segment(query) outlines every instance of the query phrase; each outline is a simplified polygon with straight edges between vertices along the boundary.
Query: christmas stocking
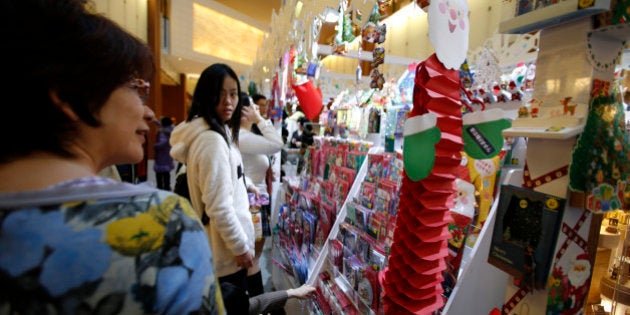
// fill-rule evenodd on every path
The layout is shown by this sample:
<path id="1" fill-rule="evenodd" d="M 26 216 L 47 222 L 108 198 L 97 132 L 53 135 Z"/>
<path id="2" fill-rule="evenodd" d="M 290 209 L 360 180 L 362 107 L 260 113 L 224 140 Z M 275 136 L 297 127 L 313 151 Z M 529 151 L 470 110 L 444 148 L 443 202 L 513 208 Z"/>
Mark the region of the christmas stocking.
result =
<path id="1" fill-rule="evenodd" d="M 441 134 L 440 130 L 436 127 L 437 117 L 435 113 L 427 113 L 427 114 L 411 117 L 406 120 L 404 127 L 404 137 L 403 156 L 404 168 L 409 178 L 413 181 L 418 181 L 427 177 L 432 169 L 435 161 L 435 144 L 440 141 Z"/>
<path id="2" fill-rule="evenodd" d="M 311 80 L 307 80 L 303 83 L 293 85 L 293 89 L 301 107 L 307 119 L 312 120 L 317 117 L 320 113 L 323 107 L 321 90 L 315 86 Z"/>

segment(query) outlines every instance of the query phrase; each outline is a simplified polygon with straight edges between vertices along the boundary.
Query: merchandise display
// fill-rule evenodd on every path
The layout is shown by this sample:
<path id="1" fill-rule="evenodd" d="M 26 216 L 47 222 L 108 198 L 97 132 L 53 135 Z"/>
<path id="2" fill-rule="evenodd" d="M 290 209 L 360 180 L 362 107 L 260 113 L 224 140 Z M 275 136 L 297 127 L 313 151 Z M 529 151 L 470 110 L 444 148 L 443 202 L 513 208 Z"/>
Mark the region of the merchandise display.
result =
<path id="1" fill-rule="evenodd" d="M 370 68 L 371 88 L 362 92 L 357 85 L 345 88 L 323 108 L 316 119 L 321 128 L 314 145 L 306 150 L 304 171 L 285 181 L 286 202 L 282 207 L 274 240 L 281 253 L 275 262 L 299 283 L 314 284 L 317 289 L 316 300 L 308 306 L 310 312 L 320 314 L 447 314 L 461 304 L 462 295 L 469 299 L 470 293 L 458 291 L 460 282 L 471 281 L 467 264 L 481 260 L 510 275 L 511 279 L 504 291 L 495 292 L 504 305 L 493 305 L 508 315 L 529 310 L 531 301 L 544 296 L 549 304 L 532 306 L 533 310 L 575 314 L 586 308 L 594 256 L 589 231 L 598 218 L 586 209 L 571 209 L 569 196 L 565 195 L 570 157 L 566 150 L 592 119 L 583 96 L 574 91 L 560 91 L 564 96 L 543 96 L 534 90 L 537 74 L 549 75 L 548 60 L 518 62 L 506 73 L 493 51 L 486 46 L 472 71 L 468 66 L 461 51 L 447 44 L 442 39 L 467 31 L 467 19 L 453 25 L 439 25 L 441 0 L 438 5 L 429 5 L 430 38 L 437 51 L 427 59 L 410 65 L 395 86 L 380 70 L 387 60 L 381 46 L 388 30 L 381 26 L 374 7 L 360 37 L 350 31 L 358 21 L 352 8 L 341 5 L 337 15 L 344 31 L 337 39 L 335 54 L 345 54 L 351 46 L 343 43 L 353 37 L 369 44 L 372 60 L 368 68 L 362 60 L 357 66 L 357 78 Z M 592 147 L 621 153 L 610 159 L 597 152 L 582 169 L 598 167 L 609 162 L 615 164 L 601 173 L 607 176 L 618 169 L 620 178 L 627 177 L 618 163 L 627 163 L 627 141 L 620 120 L 615 116 L 614 139 Z M 516 169 L 522 172 L 522 182 L 505 185 L 502 171 Z M 613 195 L 622 200 L 625 183 L 622 178 Z M 524 7 L 518 17 L 524 18 L 537 9 Z M 465 11 L 468 7 L 456 1 L 449 4 Z M 488 245 L 490 252 L 479 253 L 478 248 Z M 604 192 L 600 192 L 597 206 L 602 206 Z M 618 200 L 609 210 L 625 206 Z M 543 157 L 559 156 L 549 164 Z M 466 47 L 467 40 L 451 42 Z M 602 183 L 595 172 L 587 175 Z M 552 146 L 540 139 L 556 140 Z M 451 32 L 445 35 L 434 28 Z M 284 74 L 289 79 L 297 74 Z M 283 64 L 292 69 L 291 62 Z"/>
<path id="2" fill-rule="evenodd" d="M 191 14 L 190 2 L 153 2 L 147 7 L 124 2 L 116 6 L 93 5 L 91 9 L 126 14 L 118 19 L 149 44 L 161 61 L 151 83 L 157 87 L 145 102 L 155 112 L 182 121 L 199 75 L 181 67 L 224 57 L 180 63 L 179 56 L 203 57 L 204 53 L 189 50 L 217 36 L 200 36 L 197 32 L 206 28 L 219 35 L 221 27 L 210 27 L 204 11 L 245 18 L 256 41 L 245 40 L 235 58 L 251 49 L 246 59 L 224 59 L 237 73 L 241 91 L 263 95 L 268 99 L 267 118 L 286 139 L 282 152 L 270 159 L 266 193 L 248 195 L 255 240 L 270 236 L 260 263 L 264 289 L 281 291 L 307 284 L 317 289 L 308 299 L 287 301 L 285 314 L 341 315 L 471 314 L 630 315 L 630 18 L 630 0 L 380 0 L 280 1 L 269 19 L 261 22 L 235 6 L 254 7 L 253 3 L 221 1 L 194 4 L 194 25 L 179 18 Z M 127 176 L 144 181 L 142 169 L 151 164 L 142 163 Z M 175 182 L 186 183 L 185 164 Z M 145 147 L 151 148 L 155 137 L 146 137 Z M 256 10 L 271 4 L 257 0 Z M 237 24 L 215 19 L 227 28 Z M 193 37 L 193 45 L 179 39 Z M 149 152 L 144 160 L 156 160 Z M 270 218 L 262 215 L 270 207 Z M 210 218 L 202 212 L 202 223 Z"/>

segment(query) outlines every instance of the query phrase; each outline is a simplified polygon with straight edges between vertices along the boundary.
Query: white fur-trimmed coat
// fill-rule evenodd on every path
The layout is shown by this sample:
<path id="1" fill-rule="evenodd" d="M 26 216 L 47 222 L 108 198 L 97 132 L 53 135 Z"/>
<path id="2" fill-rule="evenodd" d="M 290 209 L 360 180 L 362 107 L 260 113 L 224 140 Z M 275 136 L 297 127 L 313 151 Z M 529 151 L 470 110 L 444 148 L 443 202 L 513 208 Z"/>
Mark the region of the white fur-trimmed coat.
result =
<path id="1" fill-rule="evenodd" d="M 188 183 L 191 202 L 201 219 L 202 211 L 205 211 L 211 222 L 205 227 L 213 253 L 214 266 L 217 276 L 221 277 L 235 273 L 240 269 L 236 264 L 235 257 L 249 251 L 254 255 L 254 245 L 255 235 L 243 171 L 242 158 L 238 148 L 234 143 L 227 144 L 225 140 L 219 133 L 209 130 L 208 124 L 201 118 L 196 118 L 189 122 L 184 122 L 175 127 L 172 133 L 170 141 L 172 147 L 171 154 L 178 161 L 186 164 Z M 230 138 L 230 132 L 226 127 L 226 132 Z"/>

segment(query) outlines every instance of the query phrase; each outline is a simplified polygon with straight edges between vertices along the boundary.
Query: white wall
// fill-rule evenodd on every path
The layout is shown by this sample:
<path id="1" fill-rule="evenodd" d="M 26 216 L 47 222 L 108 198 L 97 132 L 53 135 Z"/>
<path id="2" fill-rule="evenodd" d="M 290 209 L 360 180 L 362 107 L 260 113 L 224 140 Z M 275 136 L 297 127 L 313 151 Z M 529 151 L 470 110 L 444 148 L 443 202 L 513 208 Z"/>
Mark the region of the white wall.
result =
<path id="1" fill-rule="evenodd" d="M 127 0 L 123 1 L 119 0 L 92 0 L 95 11 L 102 13 L 119 24 L 127 30 L 146 42 L 148 38 L 148 8 L 148 0 Z"/>

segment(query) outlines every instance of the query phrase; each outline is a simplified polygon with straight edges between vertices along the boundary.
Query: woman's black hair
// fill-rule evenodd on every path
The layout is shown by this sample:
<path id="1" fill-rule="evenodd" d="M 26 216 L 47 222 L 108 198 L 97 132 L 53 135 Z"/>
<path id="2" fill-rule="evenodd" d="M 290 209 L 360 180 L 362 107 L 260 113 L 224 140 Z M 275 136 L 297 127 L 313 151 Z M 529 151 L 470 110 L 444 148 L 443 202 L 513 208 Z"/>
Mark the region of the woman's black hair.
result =
<path id="1" fill-rule="evenodd" d="M 299 117 L 297 121 L 301 126 L 302 124 L 302 127 L 306 128 L 306 124 L 310 121 L 308 119 L 304 117 L 300 117 L 300 119 Z"/>
<path id="2" fill-rule="evenodd" d="M 264 95 L 260 94 L 256 94 L 252 95 L 252 98 L 253 102 L 257 104 L 257 102 L 261 99 L 265 99 L 265 100 L 267 99 Z"/>
<path id="3" fill-rule="evenodd" d="M 10 118 L 0 125 L 0 133 L 5 135 L 0 162 L 7 162 L 34 152 L 48 152 L 66 157 L 73 157 L 68 144 L 77 136 L 76 123 L 61 111 L 51 98 L 52 91 L 75 112 L 81 121 L 93 127 L 101 125 L 97 115 L 114 90 L 135 78 L 150 80 L 155 70 L 150 47 L 109 19 L 86 8 L 86 0 L 2 0 L 0 4 L 0 36 L 5 46 L 12 49 L 4 49 L 4 71 L 13 77 L 3 84 L 1 90 L 6 107 L 5 115 Z M 33 127 L 40 131 L 33 133 Z"/>
<path id="4" fill-rule="evenodd" d="M 169 117 L 165 116 L 160 119 L 161 126 L 162 125 L 164 127 L 171 126 L 173 124 L 173 120 Z"/>
<path id="5" fill-rule="evenodd" d="M 215 109 L 219 106 L 221 92 L 225 78 L 230 77 L 236 81 L 239 95 L 239 100 L 230 120 L 226 123 L 230 129 L 232 134 L 232 141 L 238 145 L 238 135 L 240 128 L 241 111 L 242 107 L 240 93 L 241 89 L 238 77 L 234 71 L 227 64 L 216 63 L 204 69 L 197 83 L 193 94 L 191 106 L 187 118 L 187 122 L 197 117 L 203 118 L 210 127 L 210 129 L 221 134 L 229 146 L 230 142 L 221 121 Z"/>

